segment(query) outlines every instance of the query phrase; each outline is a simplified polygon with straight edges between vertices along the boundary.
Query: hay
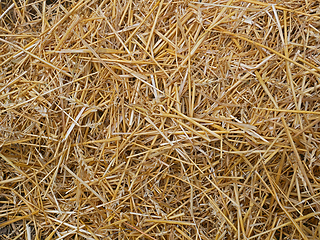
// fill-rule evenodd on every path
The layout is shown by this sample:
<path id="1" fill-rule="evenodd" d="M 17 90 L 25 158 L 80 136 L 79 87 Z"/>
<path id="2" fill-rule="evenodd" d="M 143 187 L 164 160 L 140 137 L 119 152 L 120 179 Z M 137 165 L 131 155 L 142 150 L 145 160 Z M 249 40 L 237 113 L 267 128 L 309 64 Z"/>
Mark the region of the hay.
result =
<path id="1" fill-rule="evenodd" d="M 100 0 L 58 1 L 4 1 L 0 2 L 0 184 L 0 239 L 7 239 L 229 239 L 320 239 L 319 219 L 320 111 L 319 91 L 320 87 L 320 6 L 318 1 L 257 1 L 253 0 L 207 1 L 104 1 Z"/>

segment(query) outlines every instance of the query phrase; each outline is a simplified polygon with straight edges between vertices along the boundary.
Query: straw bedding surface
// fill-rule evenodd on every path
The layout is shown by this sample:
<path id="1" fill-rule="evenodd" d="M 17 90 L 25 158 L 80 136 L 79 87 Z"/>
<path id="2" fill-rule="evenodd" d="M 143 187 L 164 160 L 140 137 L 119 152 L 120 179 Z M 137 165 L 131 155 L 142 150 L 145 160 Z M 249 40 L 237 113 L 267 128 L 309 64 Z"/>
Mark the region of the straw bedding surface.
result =
<path id="1" fill-rule="evenodd" d="M 320 67 L 320 3 L 314 0 L 260 1 L 251 0 L 209 1 L 111 1 L 105 0 L 53 1 L 1 0 L 0 6 L 0 239 L 251 239 L 319 239 L 320 139 Z"/>

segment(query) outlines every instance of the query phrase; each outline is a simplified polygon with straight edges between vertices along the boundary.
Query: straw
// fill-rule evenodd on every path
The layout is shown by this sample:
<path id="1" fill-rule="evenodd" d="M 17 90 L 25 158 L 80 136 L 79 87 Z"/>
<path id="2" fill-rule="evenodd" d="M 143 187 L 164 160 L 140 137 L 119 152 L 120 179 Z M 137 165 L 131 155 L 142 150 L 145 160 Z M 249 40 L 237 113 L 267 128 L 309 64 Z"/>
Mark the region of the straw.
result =
<path id="1" fill-rule="evenodd" d="M 320 42 L 319 5 L 317 1 L 224 0 L 182 1 L 135 1 L 131 0 L 113 1 L 84 0 L 76 1 L 13 1 L 0 1 L 0 239 L 198 239 L 320 239 L 320 175 Z"/>

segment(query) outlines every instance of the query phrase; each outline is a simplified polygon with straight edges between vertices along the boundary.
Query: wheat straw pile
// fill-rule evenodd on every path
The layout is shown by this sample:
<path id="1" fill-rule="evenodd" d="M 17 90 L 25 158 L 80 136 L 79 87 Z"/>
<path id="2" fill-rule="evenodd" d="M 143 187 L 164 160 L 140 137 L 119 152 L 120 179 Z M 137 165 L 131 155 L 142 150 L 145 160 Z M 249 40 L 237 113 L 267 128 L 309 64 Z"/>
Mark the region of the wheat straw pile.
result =
<path id="1" fill-rule="evenodd" d="M 224 239 L 320 239 L 320 233 L 320 47 L 320 2 L 315 0 L 259 1 L 252 0 L 186 1 L 85 0 L 53 1 L 1 0 L 0 6 L 0 239 L 195 239 L 199 240 Z"/>

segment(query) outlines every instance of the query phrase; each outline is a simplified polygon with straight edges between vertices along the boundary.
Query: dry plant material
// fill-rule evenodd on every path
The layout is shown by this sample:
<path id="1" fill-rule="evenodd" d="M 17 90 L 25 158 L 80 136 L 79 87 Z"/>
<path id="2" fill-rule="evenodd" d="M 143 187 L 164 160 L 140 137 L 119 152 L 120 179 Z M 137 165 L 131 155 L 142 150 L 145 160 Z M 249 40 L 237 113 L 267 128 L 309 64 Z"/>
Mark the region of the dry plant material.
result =
<path id="1" fill-rule="evenodd" d="M 91 0 L 67 1 L 3 0 L 0 6 L 0 239 L 233 239 L 320 239 L 320 97 L 320 1 L 289 0 L 285 1 L 226 0 L 212 1 L 113 1 Z"/>

